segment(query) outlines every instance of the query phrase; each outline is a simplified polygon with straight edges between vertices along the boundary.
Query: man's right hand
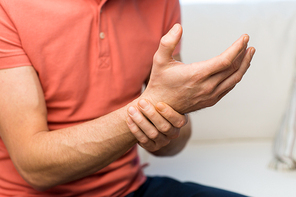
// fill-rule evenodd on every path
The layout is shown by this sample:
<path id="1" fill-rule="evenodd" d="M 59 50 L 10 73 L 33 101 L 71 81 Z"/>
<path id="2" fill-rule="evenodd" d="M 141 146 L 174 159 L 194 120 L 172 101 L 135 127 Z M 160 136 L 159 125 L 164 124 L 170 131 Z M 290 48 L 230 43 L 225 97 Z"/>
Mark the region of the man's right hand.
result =
<path id="1" fill-rule="evenodd" d="M 176 24 L 161 40 L 159 47 L 154 56 L 152 71 L 148 85 L 141 97 L 150 100 L 154 105 L 159 102 L 163 102 L 169 105 L 180 113 L 187 113 L 211 106 L 215 104 L 225 95 L 240 81 L 250 65 L 251 60 L 256 50 L 252 47 L 247 49 L 247 44 L 249 40 L 249 35 L 243 35 L 226 50 L 220 55 L 206 61 L 189 64 L 184 64 L 173 59 L 172 55 L 175 48 L 181 38 L 182 32 L 182 25 Z"/>

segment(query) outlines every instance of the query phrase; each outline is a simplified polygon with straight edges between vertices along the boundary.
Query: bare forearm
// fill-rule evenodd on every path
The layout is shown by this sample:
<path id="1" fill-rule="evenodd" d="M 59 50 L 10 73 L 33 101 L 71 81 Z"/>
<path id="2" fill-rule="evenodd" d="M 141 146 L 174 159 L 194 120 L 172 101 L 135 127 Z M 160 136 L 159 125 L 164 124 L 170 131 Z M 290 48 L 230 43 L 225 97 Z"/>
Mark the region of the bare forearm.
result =
<path id="1" fill-rule="evenodd" d="M 125 122 L 127 112 L 125 107 L 100 118 L 75 126 L 50 132 L 46 131 L 39 132 L 30 138 L 30 147 L 24 147 L 24 151 L 16 156 L 17 160 L 16 164 L 22 164 L 18 168 L 23 176 L 31 185 L 40 190 L 44 190 L 59 184 L 66 183 L 89 175 L 98 171 L 117 159 L 138 142 L 130 132 Z"/>
<path id="2" fill-rule="evenodd" d="M 170 143 L 166 146 L 157 151 L 151 153 L 156 156 L 173 156 L 177 154 L 183 150 L 187 143 L 190 138 L 191 134 L 191 124 L 190 119 L 189 117 L 188 122 L 185 126 L 181 128 L 179 137 L 170 141 Z"/>

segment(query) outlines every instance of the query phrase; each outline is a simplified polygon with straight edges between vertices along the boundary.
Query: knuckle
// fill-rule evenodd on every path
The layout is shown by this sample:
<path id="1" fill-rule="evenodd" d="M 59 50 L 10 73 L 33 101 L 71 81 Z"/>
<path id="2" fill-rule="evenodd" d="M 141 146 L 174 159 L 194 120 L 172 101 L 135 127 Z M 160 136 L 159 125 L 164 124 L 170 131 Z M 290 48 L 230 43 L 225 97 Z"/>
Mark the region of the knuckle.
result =
<path id="1" fill-rule="evenodd" d="M 183 119 L 179 121 L 176 125 L 176 128 L 180 128 L 179 129 L 186 125 L 186 118 L 184 117 Z"/>
<path id="2" fill-rule="evenodd" d="M 210 86 L 208 86 L 205 90 L 205 94 L 209 95 L 210 94 L 213 92 L 213 88 Z"/>
<path id="3" fill-rule="evenodd" d="M 217 95 L 213 95 L 209 98 L 208 103 L 208 107 L 215 105 L 219 100 L 219 97 Z"/>
<path id="4" fill-rule="evenodd" d="M 137 124 L 141 125 L 142 124 L 146 121 L 141 117 L 141 119 L 140 117 L 137 121 Z"/>
<path id="5" fill-rule="evenodd" d="M 179 137 L 180 133 L 181 132 L 176 132 L 175 134 L 171 136 L 171 139 L 175 139 Z"/>
<path id="6" fill-rule="evenodd" d="M 221 64 L 223 68 L 227 68 L 231 66 L 232 62 L 227 58 L 225 57 L 221 60 Z"/>
<path id="7" fill-rule="evenodd" d="M 209 84 L 208 84 L 201 90 L 201 94 L 203 95 L 207 95 L 211 94 L 214 88 L 213 89 L 213 85 Z"/>
<path id="8" fill-rule="evenodd" d="M 143 144 L 148 144 L 149 140 L 147 137 L 141 137 L 143 138 L 139 139 L 139 142 Z"/>
<path id="9" fill-rule="evenodd" d="M 157 112 L 154 110 L 148 109 L 146 112 L 146 113 L 150 120 L 155 118 L 157 116 Z"/>
<path id="10" fill-rule="evenodd" d="M 164 124 L 160 127 L 160 131 L 163 133 L 168 133 L 166 132 L 170 131 L 171 127 L 172 128 L 170 124 Z"/>
<path id="11" fill-rule="evenodd" d="M 215 97 L 214 99 L 208 99 L 205 103 L 205 107 L 210 107 L 216 104 L 218 101 Z"/>
<path id="12" fill-rule="evenodd" d="M 208 72 L 201 72 L 201 71 L 198 67 L 196 68 L 196 65 L 192 64 L 190 64 L 191 66 L 192 67 L 196 69 L 192 69 L 192 72 L 189 73 L 189 77 L 194 83 L 199 82 L 203 80 L 209 76 L 211 74 Z"/>
<path id="13" fill-rule="evenodd" d="M 242 76 L 240 75 L 236 75 L 234 79 L 235 84 L 236 83 L 238 83 L 242 80 Z"/>
<path id="14" fill-rule="evenodd" d="M 161 147 L 158 146 L 160 145 L 155 144 L 154 145 L 149 147 L 149 151 L 152 152 L 158 151 Z"/>
<path id="15" fill-rule="evenodd" d="M 170 110 L 167 110 L 161 114 L 168 120 L 172 119 L 173 115 L 173 112 L 171 108 Z"/>
<path id="16" fill-rule="evenodd" d="M 206 105 L 206 107 L 211 107 L 216 104 L 213 102 L 208 102 Z"/>
<path id="17" fill-rule="evenodd" d="M 220 99 L 219 97 L 214 97 L 216 98 L 212 100 L 210 104 L 210 106 L 212 106 L 216 104 L 216 102 L 217 104 Z"/>
<path id="18" fill-rule="evenodd" d="M 154 131 L 150 133 L 150 137 L 152 140 L 156 140 L 159 136 L 159 133 L 156 131 Z"/>

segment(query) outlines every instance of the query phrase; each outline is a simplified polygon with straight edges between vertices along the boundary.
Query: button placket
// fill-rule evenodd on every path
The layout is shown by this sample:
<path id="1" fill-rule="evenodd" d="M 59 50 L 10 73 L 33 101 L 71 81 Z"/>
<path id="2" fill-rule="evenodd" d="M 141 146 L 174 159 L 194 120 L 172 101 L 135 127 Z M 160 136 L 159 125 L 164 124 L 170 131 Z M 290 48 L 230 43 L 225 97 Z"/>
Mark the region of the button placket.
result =
<path id="1" fill-rule="evenodd" d="M 101 68 L 105 68 L 110 66 L 110 60 L 109 47 L 108 38 L 106 34 L 107 32 L 107 22 L 105 17 L 106 15 L 106 14 L 101 7 L 100 13 L 99 36 L 98 34 L 99 39 L 99 41 L 98 39 L 100 49 L 99 50 L 99 67 Z"/>

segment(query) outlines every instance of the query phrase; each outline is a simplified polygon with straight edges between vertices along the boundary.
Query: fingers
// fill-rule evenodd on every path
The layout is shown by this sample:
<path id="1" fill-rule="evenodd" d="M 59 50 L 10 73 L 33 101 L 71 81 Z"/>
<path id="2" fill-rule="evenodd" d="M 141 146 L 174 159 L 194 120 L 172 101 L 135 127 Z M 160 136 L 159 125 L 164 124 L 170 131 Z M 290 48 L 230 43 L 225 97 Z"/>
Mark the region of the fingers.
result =
<path id="1" fill-rule="evenodd" d="M 221 82 L 215 91 L 217 95 L 221 95 L 225 92 L 229 90 L 230 88 L 235 86 L 236 84 L 240 82 L 242 78 L 248 69 L 251 61 L 255 52 L 255 48 L 251 47 L 246 51 L 246 53 L 241 63 L 241 65 L 238 70 L 228 77 L 228 78 Z"/>
<path id="2" fill-rule="evenodd" d="M 212 75 L 217 73 L 228 68 L 233 65 L 234 61 L 238 59 L 238 57 L 244 53 L 247 47 L 247 44 L 249 40 L 249 36 L 246 34 L 244 34 L 227 49 L 220 55 L 216 57 L 206 61 L 206 64 L 211 66 L 205 68 L 206 70 L 207 75 Z"/>
<path id="3" fill-rule="evenodd" d="M 160 148 L 167 145 L 170 141 L 165 135 L 158 131 L 154 125 L 146 119 L 146 117 L 135 107 L 132 106 L 128 108 L 128 112 L 129 116 L 127 119 L 127 123 L 132 133 L 143 146 L 150 151 L 155 151 Z"/>
<path id="4" fill-rule="evenodd" d="M 177 112 L 168 105 L 166 103 L 160 102 L 161 103 L 157 103 L 155 107 L 156 107 L 157 111 L 176 128 L 180 128 L 186 125 L 188 121 L 188 117 L 184 115 L 182 115 Z"/>
<path id="5" fill-rule="evenodd" d="M 180 24 L 175 24 L 168 33 L 161 38 L 160 44 L 158 49 L 154 56 L 153 62 L 158 65 L 165 65 L 173 59 L 172 57 L 173 51 L 174 53 L 175 48 L 179 42 L 181 38 L 182 34 L 182 28 Z"/>
<path id="6" fill-rule="evenodd" d="M 216 87 L 223 81 L 239 69 L 242 63 L 243 58 L 244 60 L 245 55 L 247 55 L 247 51 L 242 51 L 236 58 L 232 64 L 228 69 L 222 71 L 211 76 L 210 75 L 209 82 L 209 83 L 214 84 L 214 87 Z"/>
<path id="7" fill-rule="evenodd" d="M 152 152 L 156 151 L 159 147 L 157 147 L 156 143 L 152 140 L 148 138 L 145 134 L 136 124 L 129 116 L 126 121 L 129 128 L 131 132 L 135 137 L 138 141 L 139 145 L 143 147 L 145 149 Z"/>
<path id="8" fill-rule="evenodd" d="M 201 101 L 202 105 L 207 107 L 212 106 L 215 104 L 229 92 L 235 87 L 237 83 L 239 83 L 244 75 L 248 69 L 250 65 L 250 63 L 255 52 L 255 48 L 251 47 L 244 53 L 243 59 L 238 62 L 239 64 L 237 71 L 233 71 L 233 69 L 228 69 L 226 70 L 216 74 L 210 77 L 206 82 L 208 86 L 213 87 L 209 93 L 209 94 L 204 97 L 203 101 Z"/>
<path id="9" fill-rule="evenodd" d="M 141 146 L 147 150 L 153 152 L 167 145 L 171 140 L 176 138 L 179 136 L 180 130 L 179 128 L 183 126 L 187 123 L 187 117 L 176 112 L 171 107 L 164 103 L 157 103 L 158 108 L 157 109 L 148 101 L 142 98 L 138 103 L 138 108 L 133 106 L 128 108 L 128 112 L 129 116 L 126 121 L 129 128 L 131 132 L 136 138 Z"/>
<path id="10" fill-rule="evenodd" d="M 150 120 L 159 132 L 160 132 L 170 139 L 173 139 L 179 136 L 179 132 L 178 128 L 176 128 L 166 119 L 162 116 L 148 100 L 142 99 L 138 103 L 140 111 Z M 178 119 L 182 119 L 181 120 L 180 122 L 184 120 L 185 123 L 185 121 L 182 115 L 174 111 L 174 114 L 169 114 L 174 118 L 176 119 L 174 123 L 177 124 L 179 124 Z M 169 111 L 166 113 L 169 113 L 170 110 L 166 110 Z M 183 126 L 182 124 L 181 127 Z"/>
<path id="11" fill-rule="evenodd" d="M 249 36 L 246 34 L 245 34 L 241 36 L 237 41 L 233 43 L 231 47 L 230 47 L 222 53 L 220 58 L 224 59 L 228 62 L 232 63 L 236 58 L 239 54 L 247 48 L 247 45 L 249 41 Z"/>

